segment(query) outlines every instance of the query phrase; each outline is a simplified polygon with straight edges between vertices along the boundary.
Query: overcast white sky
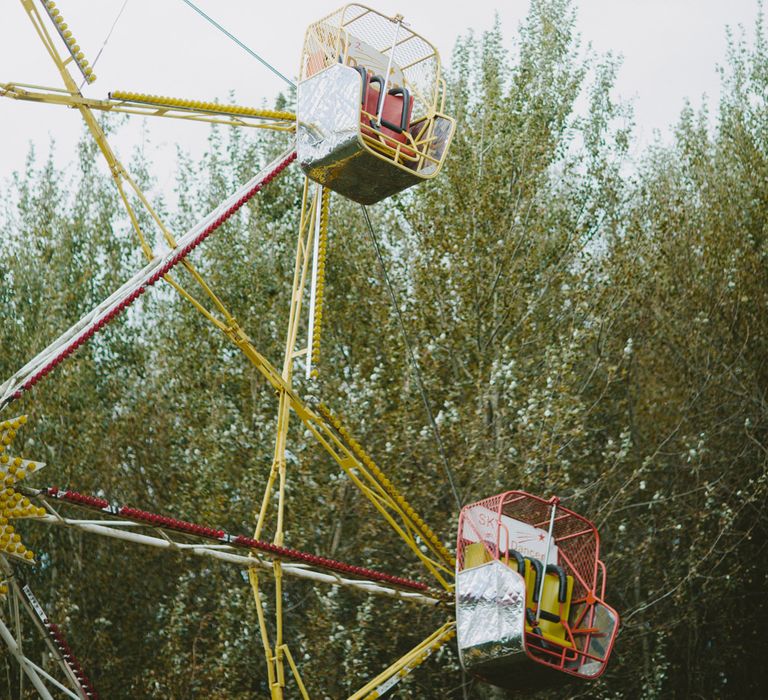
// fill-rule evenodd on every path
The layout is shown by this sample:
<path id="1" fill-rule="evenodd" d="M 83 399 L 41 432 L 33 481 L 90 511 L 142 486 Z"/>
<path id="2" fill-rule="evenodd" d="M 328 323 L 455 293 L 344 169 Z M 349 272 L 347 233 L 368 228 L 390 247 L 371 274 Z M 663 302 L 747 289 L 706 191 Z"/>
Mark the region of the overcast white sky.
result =
<path id="1" fill-rule="evenodd" d="M 599 52 L 612 51 L 625 57 L 616 88 L 619 95 L 635 104 L 638 143 L 648 143 L 657 129 L 664 135 L 679 113 L 686 95 L 697 104 L 705 92 L 713 102 L 720 93 L 716 65 L 725 59 L 725 25 L 744 24 L 751 38 L 757 11 L 757 0 L 579 0 L 577 4 L 581 35 Z M 225 98 L 229 90 L 235 90 L 238 103 L 255 106 L 271 101 L 283 85 L 278 79 L 179 0 L 130 0 L 96 68 L 98 80 L 83 90 L 87 96 L 104 97 L 108 91 L 117 89 L 205 100 Z M 339 7 L 341 0 L 295 0 L 267 3 L 250 0 L 195 0 L 198 5 L 289 77 L 295 77 L 305 25 Z M 490 27 L 498 11 L 509 46 L 528 8 L 528 0 L 368 0 L 387 15 L 402 12 L 413 28 L 437 44 L 444 61 L 449 63 L 455 38 L 471 28 L 478 32 Z M 42 156 L 47 153 L 50 139 L 54 137 L 60 163 L 70 159 L 82 126 L 78 114 L 64 108 L 0 99 L 0 189 L 12 171 L 22 169 L 30 141 Z M 0 26 L 4 35 L 0 47 L 0 82 L 12 81 L 59 87 L 57 77 L 18 0 L 0 0 Z M 58 0 L 57 4 L 89 60 L 93 62 L 124 0 Z M 157 159 L 160 187 L 173 185 L 172 143 L 177 142 L 198 155 L 205 142 L 207 127 L 168 120 L 150 120 L 149 153 Z M 140 118 L 133 120 L 116 141 L 118 153 L 126 160 L 132 147 L 146 137 Z"/>

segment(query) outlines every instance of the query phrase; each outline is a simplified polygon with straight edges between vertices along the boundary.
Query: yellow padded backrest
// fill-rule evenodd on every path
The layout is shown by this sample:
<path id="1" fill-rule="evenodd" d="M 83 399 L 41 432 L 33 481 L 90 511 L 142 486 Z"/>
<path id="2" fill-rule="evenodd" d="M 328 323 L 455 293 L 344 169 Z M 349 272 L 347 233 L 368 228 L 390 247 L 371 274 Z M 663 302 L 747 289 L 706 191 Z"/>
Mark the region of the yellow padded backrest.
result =
<path id="1" fill-rule="evenodd" d="M 560 604 L 558 596 L 559 590 L 559 577 L 554 574 L 546 574 L 544 581 L 544 586 L 541 598 L 540 605 L 542 610 L 560 617 Z M 565 629 L 561 623 L 546 620 L 542 617 L 539 622 L 541 630 L 545 635 L 563 640 L 567 639 Z M 563 604 L 563 619 L 568 619 L 572 597 L 574 581 L 573 576 L 567 575 L 566 579 L 567 583 L 565 600 Z"/>
<path id="2" fill-rule="evenodd" d="M 475 542 L 464 547 L 464 564 L 463 569 L 467 569 L 476 567 L 488 562 L 492 559 L 482 542 Z"/>

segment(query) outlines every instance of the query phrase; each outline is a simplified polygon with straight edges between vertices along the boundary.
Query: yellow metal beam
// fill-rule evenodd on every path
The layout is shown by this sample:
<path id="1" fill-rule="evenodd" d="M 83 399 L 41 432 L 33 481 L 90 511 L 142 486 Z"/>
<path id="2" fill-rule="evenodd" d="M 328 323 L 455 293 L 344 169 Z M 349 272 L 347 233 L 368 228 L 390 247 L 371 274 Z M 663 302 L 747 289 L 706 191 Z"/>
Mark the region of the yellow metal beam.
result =
<path id="1" fill-rule="evenodd" d="M 74 61 L 86 82 L 90 84 L 95 81 L 96 76 L 80 48 L 76 40 L 56 5 L 52 0 L 42 0 L 42 4 L 43 8 L 48 15 L 71 57 L 69 60 Z"/>
<path id="2" fill-rule="evenodd" d="M 337 417 L 333 415 L 324 404 L 320 404 L 318 408 L 319 413 L 332 425 L 371 475 L 371 481 L 380 485 L 410 519 L 410 527 L 419 534 L 425 545 L 438 555 L 452 570 L 455 566 L 455 559 L 447 549 L 440 541 L 430 527 L 422 520 L 411 506 L 397 490 L 394 485 L 378 467 L 357 441 L 350 434 Z"/>
<path id="3" fill-rule="evenodd" d="M 278 481 L 277 520 L 273 542 L 278 545 L 283 545 L 284 533 L 285 489 L 287 476 L 285 456 L 291 405 L 287 391 L 292 382 L 295 351 L 299 329 L 304 290 L 306 286 L 315 228 L 315 216 L 320 195 L 320 186 L 311 186 L 309 180 L 305 178 L 302 200 L 300 221 L 287 334 L 282 371 L 280 377 L 279 402 L 275 445 L 272 465 L 265 489 L 253 539 L 260 539 L 275 482 Z M 283 696 L 283 690 L 285 681 L 283 663 L 284 654 L 282 608 L 282 566 L 280 560 L 274 560 L 273 567 L 275 582 L 275 644 L 276 652 L 273 659 L 275 681 L 271 690 L 273 700 L 280 700 Z M 254 587 L 254 595 L 258 594 Z"/>
<path id="4" fill-rule="evenodd" d="M 88 104 L 78 101 L 81 97 L 76 84 L 44 23 L 41 16 L 32 0 L 20 0 L 45 48 L 60 73 L 65 89 L 53 91 L 56 95 L 75 99 L 72 106 L 78 109 L 107 163 L 119 194 L 127 211 L 132 225 L 147 258 L 152 259 L 153 253 L 140 225 L 138 217 L 128 197 L 126 186 L 132 190 L 158 226 L 169 245 L 175 246 L 175 241 L 169 230 L 165 226 L 143 193 L 114 154 L 102 129 Z M 224 325 L 219 320 L 169 275 L 163 278 L 217 326 L 223 329 Z M 221 302 L 204 282 L 188 260 L 184 260 L 184 265 L 203 290 L 212 300 L 228 322 L 232 320 Z"/>
<path id="5" fill-rule="evenodd" d="M 309 700 L 309 696 L 300 675 L 289 649 L 287 645 L 284 645 L 282 649 L 284 655 L 288 662 L 302 697 L 302 700 Z"/>
<path id="6" fill-rule="evenodd" d="M 320 215 L 320 223 L 316 248 L 318 257 L 317 264 L 317 275 L 315 291 L 315 299 L 313 313 L 313 325 L 308 342 L 309 363 L 313 368 L 311 374 L 312 378 L 318 376 L 317 366 L 320 358 L 320 344 L 322 332 L 326 258 L 327 252 L 330 205 L 330 190 L 323 188 Z"/>
<path id="7" fill-rule="evenodd" d="M 242 329 L 238 327 L 230 327 L 224 331 L 278 393 L 284 393 L 285 399 L 300 419 L 321 445 L 372 503 L 394 530 L 435 577 L 444 589 L 449 591 L 453 588 L 450 581 L 454 573 L 453 557 L 445 550 L 441 553 L 430 534 L 431 530 L 388 479 L 385 486 L 379 480 L 380 469 L 377 473 L 372 472 L 345 442 L 332 423 L 318 411 L 311 409 L 282 378 L 280 373 L 264 356 L 260 354 Z M 421 545 L 436 554 L 437 560 L 423 551 Z M 368 489 L 372 489 L 378 495 L 374 498 Z"/>
<path id="8" fill-rule="evenodd" d="M 290 112 L 284 111 L 260 109 L 236 105 L 224 105 L 216 103 L 196 101 L 185 99 L 121 91 L 112 91 L 109 95 L 110 101 L 122 104 L 128 103 L 158 107 L 170 110 L 190 111 L 202 114 L 215 114 L 241 118 L 251 118 L 295 123 L 296 115 Z"/>
<path id="9" fill-rule="evenodd" d="M 348 698 L 348 700 L 374 700 L 382 696 L 420 664 L 424 662 L 429 656 L 455 636 L 455 621 L 450 621 L 441 627 L 435 632 L 386 669 L 362 688 Z"/>
<path id="10" fill-rule="evenodd" d="M 161 117 L 241 127 L 258 128 L 291 133 L 295 131 L 295 117 L 292 113 L 269 110 L 262 110 L 234 105 L 218 105 L 214 103 L 152 96 L 118 91 L 111 93 L 110 99 L 105 100 L 84 97 L 76 90 L 72 91 L 17 82 L 0 83 L 0 97 L 24 101 L 109 112 L 141 116 Z"/>

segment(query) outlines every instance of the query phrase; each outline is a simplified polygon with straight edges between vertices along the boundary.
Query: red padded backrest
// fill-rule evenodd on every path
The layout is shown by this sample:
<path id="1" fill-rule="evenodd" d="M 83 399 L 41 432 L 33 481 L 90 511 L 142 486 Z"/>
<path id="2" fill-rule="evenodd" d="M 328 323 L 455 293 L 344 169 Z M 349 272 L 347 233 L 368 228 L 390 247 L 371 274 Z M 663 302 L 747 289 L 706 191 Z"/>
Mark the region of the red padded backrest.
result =
<path id="1" fill-rule="evenodd" d="M 376 130 L 371 126 L 369 114 L 374 118 L 377 114 L 380 91 L 380 85 L 374 82 L 369 82 L 364 90 L 364 101 L 363 108 L 364 112 L 361 116 L 362 130 L 364 134 L 374 137 L 377 131 L 400 143 L 406 143 L 407 138 L 405 133 L 382 124 Z M 387 94 L 384 99 L 381 119 L 392 124 L 401 125 L 404 95 L 393 95 Z M 413 97 L 409 95 L 408 102 L 406 106 L 406 125 L 410 124 L 413 107 Z M 413 152 L 409 149 L 402 149 L 406 155 L 412 156 Z M 368 80 L 372 80 L 370 74 Z"/>

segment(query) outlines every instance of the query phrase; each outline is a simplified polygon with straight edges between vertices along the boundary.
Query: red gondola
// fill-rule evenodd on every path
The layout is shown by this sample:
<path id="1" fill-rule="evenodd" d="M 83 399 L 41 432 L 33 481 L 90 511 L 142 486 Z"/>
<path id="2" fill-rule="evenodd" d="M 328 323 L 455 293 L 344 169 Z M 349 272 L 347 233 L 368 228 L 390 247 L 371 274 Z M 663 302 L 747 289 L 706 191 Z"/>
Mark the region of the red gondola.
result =
<path id="1" fill-rule="evenodd" d="M 457 608 L 457 637 L 461 663 L 466 670 L 495 685 L 519 689 L 528 686 L 538 687 L 567 677 L 596 678 L 605 671 L 619 627 L 619 616 L 615 610 L 604 602 L 606 579 L 605 567 L 599 557 L 599 535 L 593 523 L 559 504 L 559 499 L 553 498 L 548 501 L 521 491 L 510 491 L 464 507 L 460 513 L 457 548 L 456 604 Z"/>

